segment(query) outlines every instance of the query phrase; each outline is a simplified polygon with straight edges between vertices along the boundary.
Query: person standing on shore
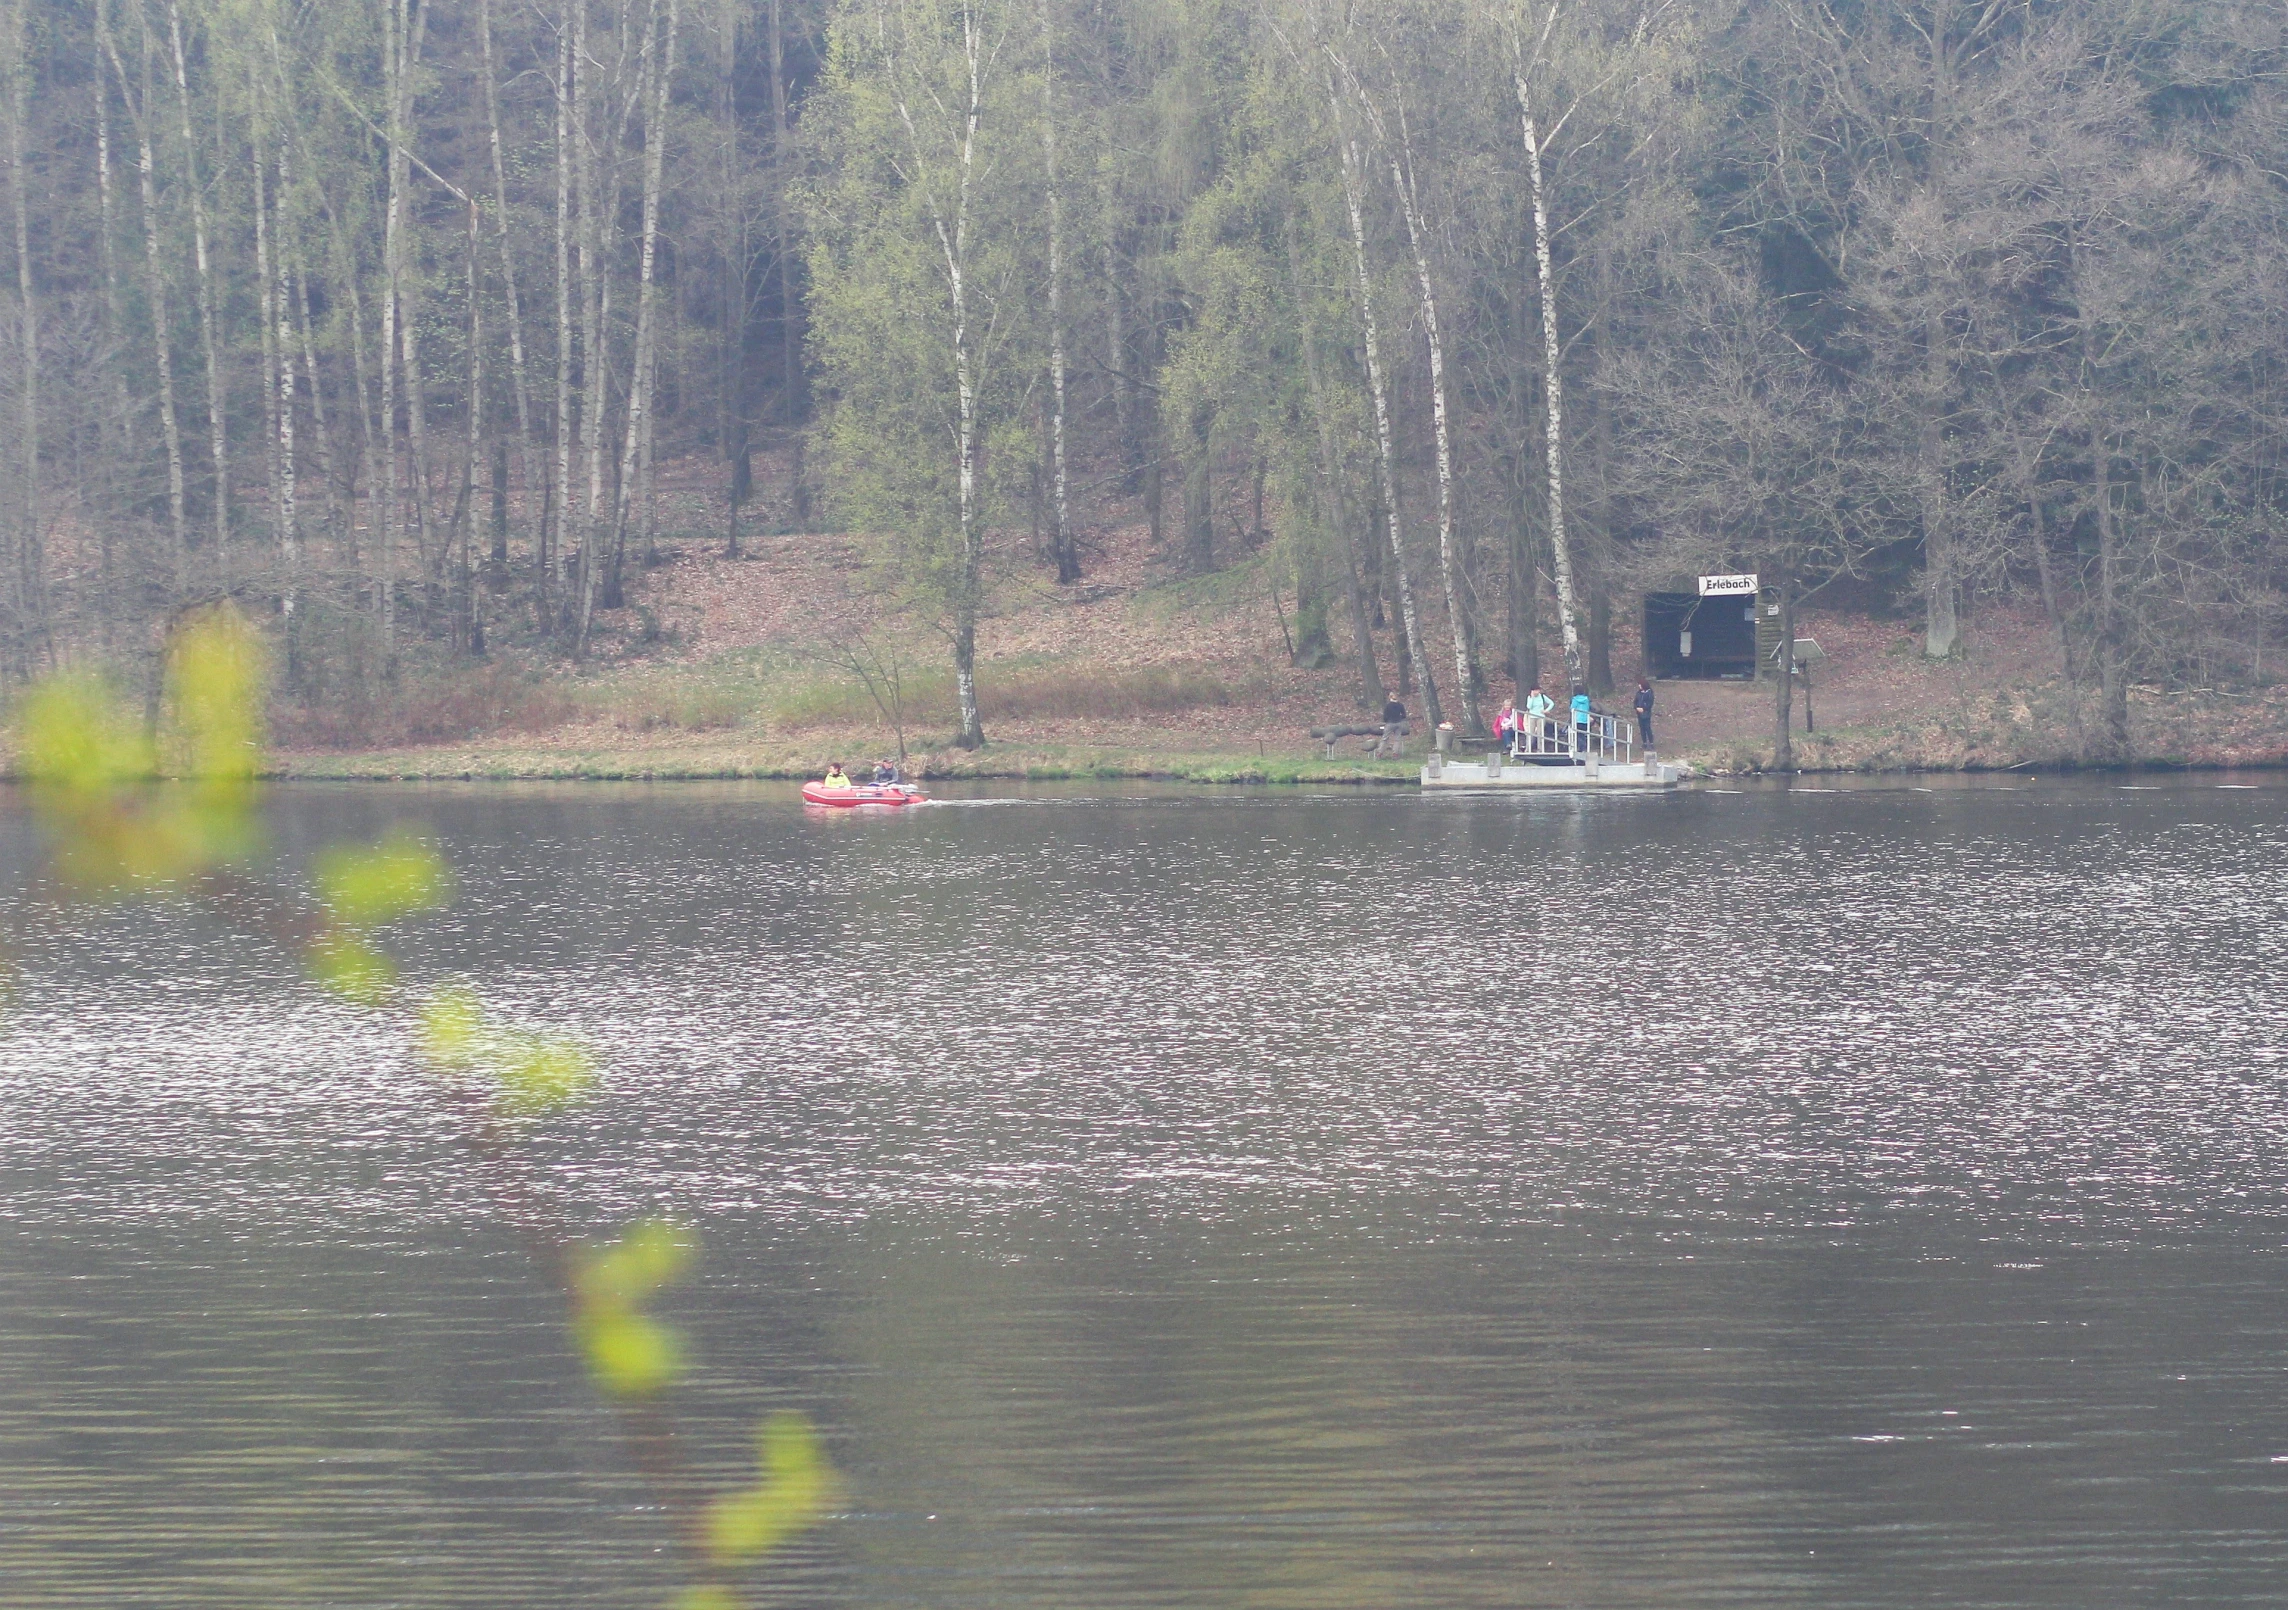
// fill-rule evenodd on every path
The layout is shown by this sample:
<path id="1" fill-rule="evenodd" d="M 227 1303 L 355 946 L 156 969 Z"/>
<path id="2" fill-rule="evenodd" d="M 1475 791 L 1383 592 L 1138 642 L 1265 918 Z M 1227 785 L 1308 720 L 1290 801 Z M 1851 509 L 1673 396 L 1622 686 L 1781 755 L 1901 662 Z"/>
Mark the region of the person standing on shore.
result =
<path id="1" fill-rule="evenodd" d="M 1590 726 L 1593 708 L 1590 698 L 1583 688 L 1575 686 L 1570 701 L 1570 712 L 1574 729 L 1575 754 L 1585 754 L 1590 747 Z"/>
<path id="2" fill-rule="evenodd" d="M 1551 748 L 1553 736 L 1549 720 L 1555 708 L 1554 701 L 1536 683 L 1527 696 L 1524 707 L 1530 738 L 1528 747 L 1534 752 L 1542 752 Z"/>
<path id="3" fill-rule="evenodd" d="M 1647 679 L 1640 679 L 1634 700 L 1634 708 L 1638 729 L 1641 748 L 1648 752 L 1654 750 L 1654 729 L 1653 724 L 1655 695 Z"/>
<path id="4" fill-rule="evenodd" d="M 1410 735 L 1410 726 L 1405 704 L 1394 694 L 1388 697 L 1382 712 L 1382 735 L 1376 744 L 1375 755 L 1404 753 L 1404 739 Z"/>

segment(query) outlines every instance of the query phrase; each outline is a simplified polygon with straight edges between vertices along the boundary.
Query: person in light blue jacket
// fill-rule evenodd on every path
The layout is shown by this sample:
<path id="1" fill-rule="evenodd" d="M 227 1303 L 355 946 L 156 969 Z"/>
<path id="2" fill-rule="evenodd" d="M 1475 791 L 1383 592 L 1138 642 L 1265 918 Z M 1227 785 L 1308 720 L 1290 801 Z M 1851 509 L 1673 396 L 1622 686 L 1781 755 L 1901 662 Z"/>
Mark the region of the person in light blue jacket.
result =
<path id="1" fill-rule="evenodd" d="M 1576 686 L 1573 690 L 1570 703 L 1570 711 L 1574 728 L 1575 753 L 1585 753 L 1589 747 L 1592 707 L 1591 700 L 1583 688 Z"/>

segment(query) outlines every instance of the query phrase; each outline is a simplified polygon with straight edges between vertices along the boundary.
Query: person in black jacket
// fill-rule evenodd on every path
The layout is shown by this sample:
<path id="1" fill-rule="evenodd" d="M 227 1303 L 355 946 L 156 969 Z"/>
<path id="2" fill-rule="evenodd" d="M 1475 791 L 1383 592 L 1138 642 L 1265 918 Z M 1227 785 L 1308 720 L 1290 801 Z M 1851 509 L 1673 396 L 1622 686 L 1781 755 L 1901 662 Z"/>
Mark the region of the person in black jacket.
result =
<path id="1" fill-rule="evenodd" d="M 1382 713 L 1382 735 L 1375 747 L 1375 753 L 1379 756 L 1386 753 L 1400 754 L 1404 752 L 1403 739 L 1411 733 L 1405 704 L 1394 694 L 1387 697 Z"/>
<path id="2" fill-rule="evenodd" d="M 1655 696 L 1647 680 L 1641 679 L 1634 698 L 1634 708 L 1641 746 L 1646 752 L 1654 749 L 1654 730 L 1653 723 Z"/>

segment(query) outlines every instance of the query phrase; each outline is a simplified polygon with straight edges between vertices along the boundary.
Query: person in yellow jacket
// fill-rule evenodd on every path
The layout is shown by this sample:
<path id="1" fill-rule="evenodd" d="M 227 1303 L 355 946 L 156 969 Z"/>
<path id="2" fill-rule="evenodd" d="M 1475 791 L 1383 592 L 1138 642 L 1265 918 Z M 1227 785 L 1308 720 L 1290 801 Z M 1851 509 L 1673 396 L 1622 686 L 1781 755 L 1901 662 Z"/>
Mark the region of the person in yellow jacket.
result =
<path id="1" fill-rule="evenodd" d="M 830 763 L 822 780 L 821 787 L 835 790 L 848 789 L 854 786 L 839 763 Z"/>

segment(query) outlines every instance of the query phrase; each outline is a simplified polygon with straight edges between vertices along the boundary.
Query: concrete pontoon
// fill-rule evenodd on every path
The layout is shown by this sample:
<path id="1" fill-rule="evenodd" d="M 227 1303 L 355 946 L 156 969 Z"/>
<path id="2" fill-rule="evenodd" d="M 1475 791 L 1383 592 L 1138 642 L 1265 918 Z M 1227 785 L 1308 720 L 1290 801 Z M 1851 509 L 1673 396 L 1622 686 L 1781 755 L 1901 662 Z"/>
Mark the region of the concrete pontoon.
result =
<path id="1" fill-rule="evenodd" d="M 1683 778 L 1683 768 L 1660 763 L 1653 753 L 1635 753 L 1633 723 L 1611 714 L 1595 713 L 1581 726 L 1560 720 L 1528 721 L 1499 748 L 1472 762 L 1448 757 L 1452 729 L 1441 728 L 1434 751 L 1428 756 L 1420 778 L 1423 789 L 1490 791 L 1556 788 L 1674 788 Z"/>
<path id="2" fill-rule="evenodd" d="M 1681 767 L 1651 759 L 1623 763 L 1571 765 L 1522 764 L 1506 761 L 1497 767 L 1483 762 L 1450 761 L 1433 754 L 1422 768 L 1421 785 L 1424 789 L 1498 791 L 1557 788 L 1674 788 L 1683 780 Z"/>

